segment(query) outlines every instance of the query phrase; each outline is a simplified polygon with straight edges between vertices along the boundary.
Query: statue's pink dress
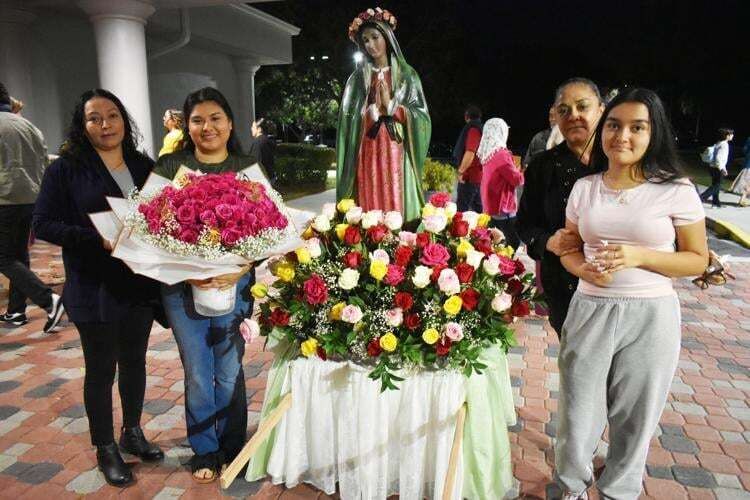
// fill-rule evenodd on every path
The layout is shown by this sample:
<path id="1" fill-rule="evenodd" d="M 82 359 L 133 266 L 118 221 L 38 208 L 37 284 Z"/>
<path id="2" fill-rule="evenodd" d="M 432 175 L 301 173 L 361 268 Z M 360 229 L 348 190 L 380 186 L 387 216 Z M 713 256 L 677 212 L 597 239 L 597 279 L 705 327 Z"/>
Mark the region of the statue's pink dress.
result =
<path id="1" fill-rule="evenodd" d="M 357 184 L 358 204 L 365 211 L 377 209 L 385 211 L 398 211 L 403 213 L 403 142 L 398 142 L 391 137 L 384 123 L 380 128 L 374 140 L 366 134 L 376 122 L 372 110 L 377 107 L 377 90 L 380 77 L 387 84 L 393 96 L 391 81 L 391 72 L 387 70 L 380 70 L 383 72 L 373 71 L 367 103 L 364 114 L 362 135 L 357 163 Z M 399 106 L 394 112 L 393 119 L 399 123 L 406 123 L 403 108 Z"/>

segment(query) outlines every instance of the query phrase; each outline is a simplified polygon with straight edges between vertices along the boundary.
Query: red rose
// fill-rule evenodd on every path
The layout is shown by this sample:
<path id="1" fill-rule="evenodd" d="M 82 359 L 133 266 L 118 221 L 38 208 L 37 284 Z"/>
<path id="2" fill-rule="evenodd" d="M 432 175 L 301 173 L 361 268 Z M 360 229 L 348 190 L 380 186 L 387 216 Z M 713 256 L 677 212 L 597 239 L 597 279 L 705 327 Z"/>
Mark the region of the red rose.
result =
<path id="1" fill-rule="evenodd" d="M 460 294 L 463 304 L 464 309 L 471 311 L 475 309 L 477 305 L 480 298 L 480 293 L 476 290 L 472 288 L 468 288 L 463 291 Z"/>
<path id="2" fill-rule="evenodd" d="M 511 312 L 514 316 L 519 317 L 523 317 L 529 315 L 530 311 L 529 303 L 526 301 L 519 301 L 513 303 L 511 307 Z"/>
<path id="3" fill-rule="evenodd" d="M 514 279 L 509 281 L 507 285 L 506 292 L 511 295 L 516 296 L 520 294 L 523 290 L 524 286 L 518 279 Z"/>
<path id="4" fill-rule="evenodd" d="M 321 304 L 326 302 L 328 298 L 328 292 L 327 287 L 323 279 L 318 274 L 312 274 L 310 278 L 305 281 L 303 285 L 304 297 L 306 302 L 312 305 Z"/>
<path id="5" fill-rule="evenodd" d="M 351 226 L 346 228 L 344 236 L 344 241 L 346 245 L 352 246 L 358 244 L 361 240 L 361 236 L 359 230 L 356 226 Z"/>
<path id="6" fill-rule="evenodd" d="M 500 262 L 499 267 L 500 272 L 503 276 L 508 277 L 513 276 L 516 271 L 516 263 L 511 259 L 505 256 L 499 255 Z"/>
<path id="7" fill-rule="evenodd" d="M 444 208 L 451 199 L 449 194 L 445 192 L 439 192 L 432 195 L 429 199 L 429 203 L 436 207 Z"/>
<path id="8" fill-rule="evenodd" d="M 478 240 L 474 243 L 475 249 L 483 253 L 487 256 L 494 252 L 493 251 L 491 243 L 491 240 L 486 238 L 482 238 Z"/>
<path id="9" fill-rule="evenodd" d="M 491 237 L 488 229 L 487 228 L 483 228 L 477 227 L 472 232 L 472 237 L 476 238 L 477 239 L 490 239 Z"/>
<path id="10" fill-rule="evenodd" d="M 421 320 L 416 312 L 411 314 L 407 315 L 404 321 L 404 325 L 410 330 L 414 330 L 418 329 L 421 325 Z"/>
<path id="11" fill-rule="evenodd" d="M 391 264 L 387 264 L 387 272 L 384 278 L 384 282 L 388 285 L 392 286 L 396 286 L 404 280 L 405 276 L 405 269 L 399 265 Z"/>
<path id="12" fill-rule="evenodd" d="M 526 268 L 524 264 L 519 260 L 515 260 L 515 273 L 516 275 L 520 275 L 524 273 Z"/>
<path id="13" fill-rule="evenodd" d="M 317 349 L 317 355 L 323 360 L 327 360 L 327 354 L 325 350 L 320 346 L 318 346 Z"/>
<path id="14" fill-rule="evenodd" d="M 385 237 L 389 233 L 389 229 L 383 224 L 379 224 L 372 227 L 367 230 L 368 238 L 374 243 L 380 243 Z"/>
<path id="15" fill-rule="evenodd" d="M 275 308 L 272 312 L 270 316 L 270 321 L 273 325 L 278 326 L 284 326 L 288 325 L 290 318 L 290 314 L 287 312 L 280 308 Z"/>
<path id="16" fill-rule="evenodd" d="M 372 357 L 376 357 L 380 355 L 382 351 L 382 349 L 379 342 L 380 338 L 378 337 L 371 340 L 367 345 L 367 351 L 368 355 Z"/>
<path id="17" fill-rule="evenodd" d="M 472 280 L 474 272 L 474 267 L 464 262 L 462 262 L 455 267 L 455 271 L 459 279 L 460 283 L 470 283 Z"/>
<path id="18" fill-rule="evenodd" d="M 397 292 L 395 295 L 394 302 L 396 306 L 400 308 L 404 311 L 407 311 L 411 309 L 413 305 L 413 298 L 411 294 L 407 292 Z"/>
<path id="19" fill-rule="evenodd" d="M 362 256 L 360 252 L 356 251 L 347 252 L 343 257 L 344 264 L 349 268 L 356 268 L 360 266 L 362 261 Z"/>
<path id="20" fill-rule="evenodd" d="M 413 254 L 413 250 L 411 247 L 403 246 L 399 246 L 395 251 L 394 256 L 394 260 L 397 265 L 404 267 L 406 267 L 409 263 Z"/>
<path id="21" fill-rule="evenodd" d="M 450 254 L 446 247 L 438 243 L 427 243 L 422 250 L 422 254 L 420 260 L 421 263 L 427 266 L 446 265 L 450 258 Z"/>
<path id="22" fill-rule="evenodd" d="M 437 282 L 438 279 L 442 270 L 446 269 L 449 266 L 443 265 L 437 265 L 432 268 L 431 281 L 436 282 Z"/>
<path id="23" fill-rule="evenodd" d="M 421 232 L 416 235 L 416 245 L 419 249 L 423 248 L 430 242 L 430 238 L 429 234 L 425 232 Z"/>
<path id="24" fill-rule="evenodd" d="M 446 337 L 443 337 L 440 341 L 436 343 L 436 354 L 439 356 L 446 356 L 450 352 L 452 341 Z"/>
<path id="25" fill-rule="evenodd" d="M 451 227 L 451 235 L 455 237 L 463 237 L 467 235 L 469 231 L 469 225 L 467 221 L 462 220 L 456 221 L 454 221 Z"/>

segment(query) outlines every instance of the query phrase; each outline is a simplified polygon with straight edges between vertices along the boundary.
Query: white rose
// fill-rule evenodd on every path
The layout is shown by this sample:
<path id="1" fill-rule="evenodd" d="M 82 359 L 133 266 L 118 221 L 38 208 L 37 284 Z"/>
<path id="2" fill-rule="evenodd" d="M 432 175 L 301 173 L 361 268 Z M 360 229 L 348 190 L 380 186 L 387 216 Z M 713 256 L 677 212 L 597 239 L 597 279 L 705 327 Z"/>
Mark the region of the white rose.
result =
<path id="1" fill-rule="evenodd" d="M 315 217 L 312 224 L 313 228 L 317 231 L 322 233 L 330 230 L 330 220 L 327 215 L 322 214 Z"/>
<path id="2" fill-rule="evenodd" d="M 357 286 L 359 280 L 360 274 L 358 270 L 348 268 L 343 270 L 338 280 L 339 287 L 345 290 L 351 290 Z"/>
<path id="3" fill-rule="evenodd" d="M 440 274 L 438 280 L 438 284 L 441 291 L 447 295 L 454 295 L 460 293 L 460 282 L 458 277 L 454 270 L 450 269 L 443 269 Z"/>
<path id="4" fill-rule="evenodd" d="M 485 272 L 490 276 L 496 276 L 499 272 L 500 258 L 495 254 L 491 254 L 483 263 L 483 268 Z"/>
<path id="5" fill-rule="evenodd" d="M 386 264 L 386 265 L 390 263 L 390 258 L 388 254 L 385 250 L 381 249 L 376 249 L 375 251 L 370 254 L 371 261 L 372 260 L 377 260 L 381 261 Z"/>
<path id="6" fill-rule="evenodd" d="M 400 308 L 393 308 L 385 312 L 386 322 L 389 326 L 393 327 L 397 327 L 401 325 L 403 321 L 403 310 Z"/>
<path id="7" fill-rule="evenodd" d="M 378 224 L 382 221 L 383 215 L 382 210 L 372 210 L 363 214 L 361 221 L 363 229 L 368 229 Z"/>
<path id="8" fill-rule="evenodd" d="M 329 220 L 333 219 L 336 215 L 336 204 L 334 203 L 325 203 L 322 208 L 322 214 L 326 216 Z"/>
<path id="9" fill-rule="evenodd" d="M 494 311 L 501 313 L 505 311 L 511 307 L 512 303 L 512 296 L 504 292 L 496 295 L 491 302 L 491 306 Z"/>
<path id="10" fill-rule="evenodd" d="M 443 215 L 432 215 L 423 219 L 424 226 L 427 231 L 432 233 L 437 234 L 443 231 L 447 224 L 447 218 Z"/>
<path id="11" fill-rule="evenodd" d="M 462 213 L 463 220 L 467 222 L 469 226 L 470 231 L 476 229 L 477 225 L 479 214 L 473 211 L 467 211 Z"/>
<path id="12" fill-rule="evenodd" d="M 403 221 L 403 217 L 401 213 L 397 211 L 390 211 L 385 214 L 384 223 L 390 230 L 395 231 L 401 228 Z"/>
<path id="13" fill-rule="evenodd" d="M 484 257 L 484 253 L 472 249 L 467 251 L 466 258 L 466 262 L 473 267 L 475 270 L 479 268 Z"/>
<path id="14" fill-rule="evenodd" d="M 362 217 L 363 212 L 361 207 L 356 206 L 351 208 L 346 212 L 345 217 L 347 223 L 352 224 L 359 224 Z"/>
<path id="15" fill-rule="evenodd" d="M 447 217 L 452 219 L 454 215 L 455 215 L 457 211 L 457 207 L 456 203 L 452 202 L 447 202 L 445 208 L 445 212 Z"/>
<path id="16" fill-rule="evenodd" d="M 413 284 L 418 288 L 424 288 L 430 284 L 432 270 L 428 267 L 420 265 L 416 267 L 414 271 L 414 275 L 412 279 Z"/>
<path id="17" fill-rule="evenodd" d="M 309 238 L 311 239 L 305 240 L 304 244 L 305 248 L 309 251 L 311 257 L 316 258 L 320 257 L 321 253 L 320 240 L 317 238 Z"/>

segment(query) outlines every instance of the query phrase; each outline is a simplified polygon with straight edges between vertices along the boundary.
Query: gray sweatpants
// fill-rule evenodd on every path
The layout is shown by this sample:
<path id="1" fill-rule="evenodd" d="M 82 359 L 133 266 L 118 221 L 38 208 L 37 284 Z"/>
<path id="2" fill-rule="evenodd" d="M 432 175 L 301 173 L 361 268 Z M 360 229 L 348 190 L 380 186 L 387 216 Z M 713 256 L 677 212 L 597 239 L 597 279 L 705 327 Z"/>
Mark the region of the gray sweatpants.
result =
<path id="1" fill-rule="evenodd" d="M 681 330 L 679 301 L 676 295 L 654 298 L 609 298 L 589 296 L 576 292 L 563 327 L 560 353 L 558 361 L 560 374 L 559 432 L 555 448 L 556 479 L 564 491 L 582 493 L 593 482 L 592 458 L 605 426 L 608 422 L 610 441 L 605 470 L 596 485 L 605 499 L 637 499 L 640 493 L 649 444 L 661 416 L 679 359 Z"/>

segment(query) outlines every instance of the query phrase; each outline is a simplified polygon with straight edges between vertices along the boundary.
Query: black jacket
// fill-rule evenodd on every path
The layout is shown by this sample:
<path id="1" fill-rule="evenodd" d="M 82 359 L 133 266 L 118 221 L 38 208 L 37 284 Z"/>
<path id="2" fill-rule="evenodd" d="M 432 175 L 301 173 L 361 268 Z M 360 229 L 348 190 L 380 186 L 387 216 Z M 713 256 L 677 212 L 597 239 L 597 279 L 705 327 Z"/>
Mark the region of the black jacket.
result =
<path id="1" fill-rule="evenodd" d="M 555 307 L 551 302 L 565 302 L 565 310 L 578 284 L 578 278 L 566 271 L 557 256 L 546 250 L 546 242 L 557 230 L 565 227 L 565 212 L 569 196 L 576 181 L 581 178 L 594 172 L 581 162 L 564 142 L 554 148 L 543 152 L 534 157 L 525 173 L 525 182 L 517 216 L 517 224 L 520 238 L 526 243 L 529 256 L 541 262 L 541 279 L 551 307 Z"/>
<path id="2" fill-rule="evenodd" d="M 155 305 L 158 300 L 158 286 L 156 282 L 143 276 L 134 274 L 122 261 L 113 257 L 103 247 L 101 238 L 87 214 L 110 210 L 105 196 L 122 197 L 122 193 L 96 152 L 88 152 L 75 159 L 64 156 L 56 160 L 46 169 L 34 210 L 33 227 L 37 238 L 61 246 L 66 277 L 63 293 L 63 301 L 69 318 L 74 322 L 117 322 L 128 316 L 131 307 L 139 305 Z M 141 154 L 133 156 L 126 156 L 125 160 L 136 187 L 141 188 L 153 167 L 153 160 Z"/>

